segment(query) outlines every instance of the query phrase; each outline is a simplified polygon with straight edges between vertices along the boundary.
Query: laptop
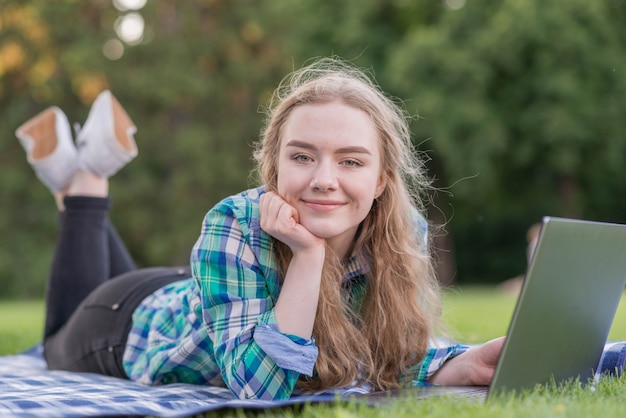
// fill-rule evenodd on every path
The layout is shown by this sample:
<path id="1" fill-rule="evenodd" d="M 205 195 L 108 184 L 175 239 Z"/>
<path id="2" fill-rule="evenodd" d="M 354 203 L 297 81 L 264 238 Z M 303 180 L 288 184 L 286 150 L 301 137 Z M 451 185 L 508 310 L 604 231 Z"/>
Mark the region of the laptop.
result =
<path id="1" fill-rule="evenodd" d="M 403 397 L 417 398 L 435 396 L 470 396 L 486 397 L 503 393 L 518 393 L 552 381 L 559 383 L 578 377 L 583 384 L 593 377 L 603 351 L 626 281 L 626 225 L 549 217 L 544 217 L 539 237 L 528 267 L 491 385 L 487 387 L 427 386 L 363 394 L 368 401 L 378 402 Z"/>

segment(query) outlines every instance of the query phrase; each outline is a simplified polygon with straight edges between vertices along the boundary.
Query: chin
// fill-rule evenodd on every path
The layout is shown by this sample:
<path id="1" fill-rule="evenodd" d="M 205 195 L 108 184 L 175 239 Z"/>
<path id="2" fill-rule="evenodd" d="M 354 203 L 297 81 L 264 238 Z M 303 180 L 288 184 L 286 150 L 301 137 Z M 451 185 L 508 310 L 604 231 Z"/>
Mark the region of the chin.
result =
<path id="1" fill-rule="evenodd" d="M 320 238 L 329 239 L 334 237 L 340 234 L 337 228 L 331 225 L 314 225 L 316 224 L 311 225 L 303 224 L 304 227 L 308 230 L 314 235 Z"/>

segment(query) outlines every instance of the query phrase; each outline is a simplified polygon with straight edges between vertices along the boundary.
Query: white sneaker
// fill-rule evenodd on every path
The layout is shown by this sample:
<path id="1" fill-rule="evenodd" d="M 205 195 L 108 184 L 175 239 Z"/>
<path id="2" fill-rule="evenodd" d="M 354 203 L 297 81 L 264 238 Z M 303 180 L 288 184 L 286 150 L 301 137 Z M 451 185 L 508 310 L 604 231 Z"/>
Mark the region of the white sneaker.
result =
<path id="1" fill-rule="evenodd" d="M 84 126 L 77 135 L 76 145 L 78 149 L 79 168 L 102 177 L 108 178 L 118 171 L 139 153 L 133 136 L 137 130 L 133 122 L 114 96 L 106 90 L 99 94 L 92 106 Z"/>
<path id="2" fill-rule="evenodd" d="M 78 167 L 78 155 L 72 139 L 70 126 L 66 116 L 58 107 L 54 106 L 45 110 L 18 127 L 15 133 L 26 152 L 28 161 L 41 181 L 53 192 L 66 189 L 69 185 Z"/>

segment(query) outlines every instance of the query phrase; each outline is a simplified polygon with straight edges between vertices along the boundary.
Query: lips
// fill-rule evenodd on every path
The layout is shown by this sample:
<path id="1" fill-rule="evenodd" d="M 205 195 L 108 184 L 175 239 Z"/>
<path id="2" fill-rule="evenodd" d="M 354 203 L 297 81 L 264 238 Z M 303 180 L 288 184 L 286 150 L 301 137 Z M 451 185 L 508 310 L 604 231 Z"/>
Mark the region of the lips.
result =
<path id="1" fill-rule="evenodd" d="M 339 201 L 319 200 L 302 200 L 303 203 L 308 207 L 316 211 L 323 212 L 329 212 L 341 207 L 345 204 Z"/>

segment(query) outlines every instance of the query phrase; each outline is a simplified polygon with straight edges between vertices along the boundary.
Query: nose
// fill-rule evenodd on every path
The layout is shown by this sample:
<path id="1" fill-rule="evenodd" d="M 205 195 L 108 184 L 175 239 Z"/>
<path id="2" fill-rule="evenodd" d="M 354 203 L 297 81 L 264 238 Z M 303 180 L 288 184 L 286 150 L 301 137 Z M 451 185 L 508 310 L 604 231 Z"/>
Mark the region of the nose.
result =
<path id="1" fill-rule="evenodd" d="M 323 162 L 317 165 L 315 169 L 311 180 L 310 185 L 314 190 L 321 191 L 335 190 L 338 186 L 338 182 L 336 173 L 334 168 L 332 164 Z"/>

